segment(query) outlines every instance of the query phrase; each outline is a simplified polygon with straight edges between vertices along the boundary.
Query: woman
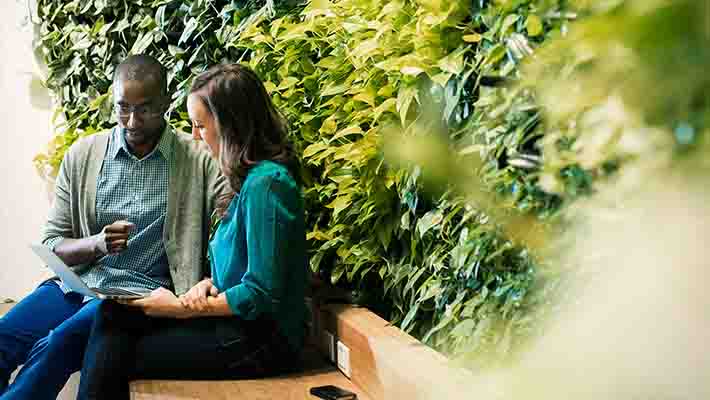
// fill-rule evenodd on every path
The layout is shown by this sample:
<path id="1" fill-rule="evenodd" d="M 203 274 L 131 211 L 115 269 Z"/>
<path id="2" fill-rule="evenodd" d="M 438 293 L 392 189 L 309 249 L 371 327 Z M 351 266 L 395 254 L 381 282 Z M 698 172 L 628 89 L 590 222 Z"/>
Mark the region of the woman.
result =
<path id="1" fill-rule="evenodd" d="M 188 110 L 193 126 L 193 136 L 206 142 L 213 156 L 217 158 L 233 192 L 220 200 L 216 208 L 222 219 L 209 245 L 211 277 L 204 279 L 179 298 L 166 289 L 157 289 L 149 298 L 122 303 L 104 302 L 96 318 L 85 356 L 78 399 L 127 399 L 129 379 L 232 379 L 261 376 L 291 371 L 298 365 L 300 347 L 304 338 L 305 307 L 304 298 L 307 275 L 303 202 L 298 184 L 298 164 L 291 145 L 287 142 L 285 122 L 273 105 L 262 83 L 252 70 L 237 64 L 215 66 L 195 79 L 188 100 Z"/>

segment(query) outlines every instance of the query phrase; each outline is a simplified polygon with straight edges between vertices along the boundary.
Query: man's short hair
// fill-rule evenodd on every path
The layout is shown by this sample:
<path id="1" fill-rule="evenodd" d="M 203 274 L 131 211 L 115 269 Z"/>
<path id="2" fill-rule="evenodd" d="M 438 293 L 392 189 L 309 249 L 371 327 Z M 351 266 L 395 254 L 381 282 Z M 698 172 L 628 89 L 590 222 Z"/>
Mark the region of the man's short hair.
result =
<path id="1" fill-rule="evenodd" d="M 167 95 L 167 74 L 163 65 L 155 58 L 149 55 L 141 54 L 136 54 L 128 57 L 121 62 L 115 69 L 113 79 L 114 83 L 120 78 L 144 82 L 153 79 L 158 83 L 162 95 Z"/>

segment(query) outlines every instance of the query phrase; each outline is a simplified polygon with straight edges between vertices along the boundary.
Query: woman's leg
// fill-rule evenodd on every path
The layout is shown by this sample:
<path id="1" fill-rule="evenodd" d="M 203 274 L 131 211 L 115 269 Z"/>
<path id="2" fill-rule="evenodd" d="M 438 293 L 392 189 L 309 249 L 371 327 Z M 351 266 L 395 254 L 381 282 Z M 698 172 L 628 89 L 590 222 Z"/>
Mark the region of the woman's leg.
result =
<path id="1" fill-rule="evenodd" d="M 135 362 L 136 340 L 151 329 L 151 319 L 143 314 L 141 310 L 119 304 L 112 301 L 104 301 L 96 314 L 87 346 L 85 351 L 77 400 L 100 399 L 110 400 L 115 399 L 125 400 L 129 399 L 128 377 L 132 372 Z"/>
<path id="2" fill-rule="evenodd" d="M 275 324 L 264 321 L 246 321 L 233 316 L 223 318 L 199 318 L 187 320 L 155 320 L 154 330 L 137 341 L 134 379 L 183 379 L 216 380 L 252 378 L 277 374 L 293 370 L 297 360 L 286 341 L 277 331 Z"/>
<path id="3" fill-rule="evenodd" d="M 146 317 L 122 306 L 104 302 L 101 312 L 96 317 L 84 362 L 78 400 L 95 399 L 129 399 L 128 382 L 132 379 L 175 379 L 218 380 L 262 377 L 292 371 L 299 361 L 284 339 L 278 332 L 274 323 L 263 321 L 245 321 L 236 317 L 214 318 L 198 318 L 185 320 L 152 318 Z"/>

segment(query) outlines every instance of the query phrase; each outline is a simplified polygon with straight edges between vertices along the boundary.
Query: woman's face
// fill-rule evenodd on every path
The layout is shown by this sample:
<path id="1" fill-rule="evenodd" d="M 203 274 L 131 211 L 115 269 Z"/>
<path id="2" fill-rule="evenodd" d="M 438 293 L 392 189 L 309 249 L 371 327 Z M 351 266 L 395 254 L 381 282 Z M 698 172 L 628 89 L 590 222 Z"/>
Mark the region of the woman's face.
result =
<path id="1" fill-rule="evenodd" d="M 204 140 L 207 144 L 213 157 L 218 157 L 220 148 L 219 140 L 216 129 L 216 122 L 206 106 L 196 93 L 188 95 L 187 104 L 188 113 L 192 123 L 192 134 L 194 139 L 199 140 Z"/>

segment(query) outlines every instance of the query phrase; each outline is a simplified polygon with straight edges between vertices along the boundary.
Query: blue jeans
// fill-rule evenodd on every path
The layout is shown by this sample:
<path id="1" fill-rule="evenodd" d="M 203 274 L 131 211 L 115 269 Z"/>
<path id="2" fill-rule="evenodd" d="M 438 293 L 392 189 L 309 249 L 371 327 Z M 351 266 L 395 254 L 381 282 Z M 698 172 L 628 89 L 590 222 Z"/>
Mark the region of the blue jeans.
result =
<path id="1" fill-rule="evenodd" d="M 21 399 L 44 400 L 55 399 L 72 373 L 80 370 L 81 364 L 96 310 L 101 301 L 95 300 L 83 303 L 83 296 L 76 293 L 64 294 L 55 281 L 46 281 L 19 303 L 12 308 L 9 313 L 0 319 L 0 400 Z M 13 383 L 8 387 L 8 380 L 13 371 L 21 364 L 24 364 Z"/>

